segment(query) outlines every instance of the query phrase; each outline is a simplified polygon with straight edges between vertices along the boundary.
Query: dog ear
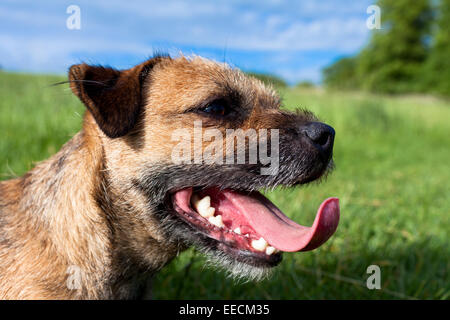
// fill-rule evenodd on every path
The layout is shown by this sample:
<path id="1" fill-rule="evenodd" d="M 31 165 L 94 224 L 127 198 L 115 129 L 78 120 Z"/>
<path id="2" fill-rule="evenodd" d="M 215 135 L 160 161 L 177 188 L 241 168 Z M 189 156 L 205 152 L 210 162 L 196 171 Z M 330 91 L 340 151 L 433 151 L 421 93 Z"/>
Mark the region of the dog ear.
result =
<path id="1" fill-rule="evenodd" d="M 163 57 L 155 57 L 145 62 L 130 69 L 124 70 L 117 70 L 112 68 L 99 66 L 92 66 L 85 63 L 71 66 L 69 70 L 69 78 L 70 86 L 74 94 L 86 105 L 87 109 L 91 112 L 100 128 L 108 137 L 113 138 L 119 137 L 128 133 L 135 125 L 142 106 L 144 102 L 143 87 L 147 76 L 156 63 L 157 64 Z"/>

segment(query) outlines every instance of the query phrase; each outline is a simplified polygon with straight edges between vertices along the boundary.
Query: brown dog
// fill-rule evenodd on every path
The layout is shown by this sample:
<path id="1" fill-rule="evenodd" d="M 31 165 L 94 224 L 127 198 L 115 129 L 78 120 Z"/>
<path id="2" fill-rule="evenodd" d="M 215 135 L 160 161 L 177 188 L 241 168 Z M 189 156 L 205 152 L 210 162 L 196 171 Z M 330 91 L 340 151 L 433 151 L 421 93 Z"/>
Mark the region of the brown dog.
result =
<path id="1" fill-rule="evenodd" d="M 259 81 L 225 65 L 199 58 L 157 56 L 141 64 L 124 71 L 84 64 L 71 66 L 69 76 L 71 89 L 87 107 L 82 129 L 55 155 L 20 178 L 0 182 L 0 299 L 96 299 L 145 297 L 149 279 L 180 252 L 193 245 L 235 276 L 260 278 L 281 260 L 281 251 L 313 250 L 327 240 L 336 229 L 339 217 L 338 201 L 332 198 L 322 203 L 312 228 L 299 226 L 285 216 L 256 190 L 280 186 L 292 186 L 318 179 L 330 168 L 334 135 L 333 128 L 317 122 L 309 112 L 289 113 L 281 110 L 278 96 Z M 220 162 L 221 156 L 238 154 L 240 146 L 226 143 L 239 138 L 239 134 L 221 140 L 217 134 L 225 135 L 232 129 L 252 130 L 271 134 L 259 141 L 272 151 L 277 166 L 261 174 L 268 161 Z M 195 136 L 197 121 L 201 122 L 200 134 L 212 129 L 216 140 L 202 141 L 191 149 L 193 141 L 173 138 L 178 129 Z M 209 162 L 195 157 L 212 145 L 215 149 Z M 246 130 L 244 146 L 246 156 L 250 157 L 250 136 Z M 190 150 L 178 161 L 174 149 Z"/>

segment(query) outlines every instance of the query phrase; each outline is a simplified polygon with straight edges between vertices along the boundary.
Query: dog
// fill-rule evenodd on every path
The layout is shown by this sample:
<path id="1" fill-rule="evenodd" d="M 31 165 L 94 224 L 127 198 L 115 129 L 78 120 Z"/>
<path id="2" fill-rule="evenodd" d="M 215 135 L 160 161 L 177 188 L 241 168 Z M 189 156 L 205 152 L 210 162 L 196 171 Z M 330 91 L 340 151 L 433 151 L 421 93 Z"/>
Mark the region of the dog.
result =
<path id="1" fill-rule="evenodd" d="M 312 227 L 302 227 L 288 218 L 257 190 L 302 185 L 325 176 L 333 167 L 332 154 L 335 132 L 331 127 L 318 121 L 312 113 L 306 111 L 290 112 L 282 110 L 280 98 L 272 88 L 232 67 L 200 57 L 157 55 L 136 66 L 125 70 L 82 63 L 71 67 L 68 73 L 70 88 L 86 107 L 81 130 L 52 157 L 38 164 L 22 177 L 0 182 L 0 299 L 134 299 L 147 298 L 151 288 L 151 278 L 177 255 L 191 246 L 204 253 L 212 265 L 219 266 L 233 276 L 257 280 L 267 276 L 269 270 L 281 261 L 283 251 L 305 251 L 317 248 L 335 232 L 339 219 L 338 198 L 329 198 L 322 203 Z M 262 169 L 267 168 L 267 161 L 219 162 L 221 156 L 236 155 L 239 151 L 236 145 L 225 145 L 240 136 L 222 139 L 217 135 L 240 129 L 267 133 L 258 148 L 264 145 L 274 153 L 277 166 L 262 174 Z M 200 133 L 213 129 L 217 140 L 201 141 L 193 153 L 186 152 L 180 162 L 173 150 L 181 146 L 191 148 L 192 141 L 174 138 L 174 132 L 181 129 L 192 135 L 197 122 L 201 122 Z M 196 152 L 215 143 L 214 161 L 191 161 Z M 249 156 L 250 135 L 246 135 L 243 155 Z"/>

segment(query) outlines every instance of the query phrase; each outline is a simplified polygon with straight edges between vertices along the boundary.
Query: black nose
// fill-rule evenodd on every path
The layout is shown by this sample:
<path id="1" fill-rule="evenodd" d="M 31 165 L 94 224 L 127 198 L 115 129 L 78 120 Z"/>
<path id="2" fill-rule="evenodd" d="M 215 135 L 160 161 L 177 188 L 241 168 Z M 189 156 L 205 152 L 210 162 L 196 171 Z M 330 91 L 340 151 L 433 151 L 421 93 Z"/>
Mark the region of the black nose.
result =
<path id="1" fill-rule="evenodd" d="M 335 133 L 334 129 L 330 126 L 323 123 L 317 122 L 311 122 L 302 126 L 300 132 L 305 136 L 312 142 L 314 146 L 320 150 L 327 158 L 331 156 L 332 151 L 333 147 Z"/>

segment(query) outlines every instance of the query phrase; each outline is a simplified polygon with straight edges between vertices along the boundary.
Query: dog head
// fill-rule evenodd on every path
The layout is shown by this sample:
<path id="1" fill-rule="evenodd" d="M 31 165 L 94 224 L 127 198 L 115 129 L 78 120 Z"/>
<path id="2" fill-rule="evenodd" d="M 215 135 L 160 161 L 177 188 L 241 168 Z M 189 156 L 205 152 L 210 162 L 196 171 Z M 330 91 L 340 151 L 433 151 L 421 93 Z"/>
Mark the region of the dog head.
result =
<path id="1" fill-rule="evenodd" d="M 88 108 L 84 128 L 86 134 L 98 135 L 104 157 L 102 188 L 98 192 L 98 203 L 110 217 L 122 256 L 132 257 L 141 264 L 158 268 L 177 252 L 193 245 L 236 276 L 259 278 L 281 261 L 281 252 L 312 250 L 326 241 L 335 232 L 339 218 L 338 199 L 331 198 L 322 202 L 312 228 L 301 226 L 288 218 L 258 191 L 279 186 L 291 187 L 319 179 L 331 169 L 334 129 L 316 120 L 308 111 L 288 112 L 280 109 L 280 100 L 277 94 L 258 80 L 228 66 L 198 57 L 192 58 L 158 56 L 126 71 L 83 64 L 72 66 L 69 73 L 72 90 Z"/>

